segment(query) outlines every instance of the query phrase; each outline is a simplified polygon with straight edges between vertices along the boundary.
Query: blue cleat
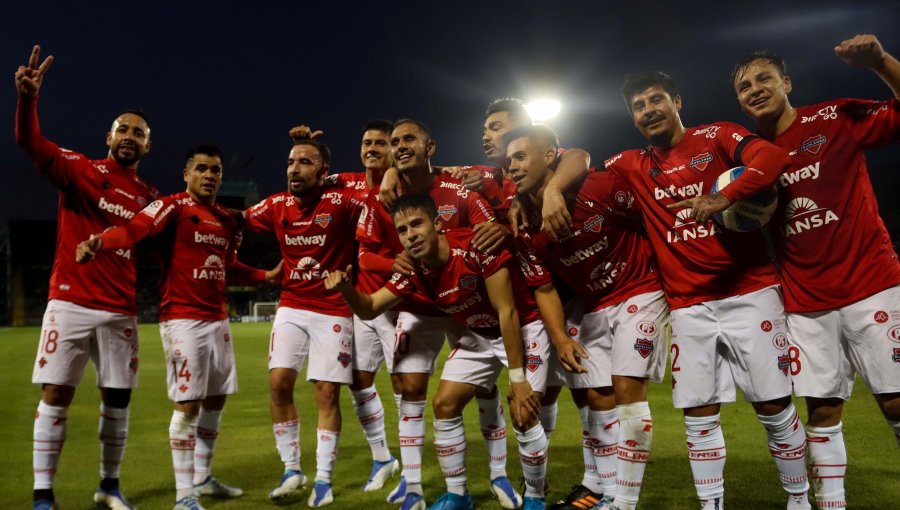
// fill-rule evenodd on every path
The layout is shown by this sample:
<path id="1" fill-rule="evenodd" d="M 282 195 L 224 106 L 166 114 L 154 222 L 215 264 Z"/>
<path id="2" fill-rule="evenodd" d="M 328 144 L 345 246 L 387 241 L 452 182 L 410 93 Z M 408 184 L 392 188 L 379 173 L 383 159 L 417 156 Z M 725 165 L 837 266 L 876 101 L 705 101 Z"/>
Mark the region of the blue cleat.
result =
<path id="1" fill-rule="evenodd" d="M 313 489 L 308 500 L 308 504 L 309 508 L 318 508 L 326 506 L 333 502 L 333 495 L 331 483 L 319 480 L 314 483 Z"/>
<path id="2" fill-rule="evenodd" d="M 381 489 L 386 481 L 395 475 L 400 471 L 400 466 L 398 460 L 392 456 L 388 461 L 373 461 L 372 469 L 368 480 L 361 489 L 365 492 L 377 491 Z"/>
<path id="3" fill-rule="evenodd" d="M 194 485 L 194 493 L 199 496 L 211 496 L 221 498 L 235 498 L 240 496 L 244 493 L 241 488 L 226 485 L 222 483 L 217 479 L 209 475 L 202 483 Z"/>
<path id="4" fill-rule="evenodd" d="M 56 504 L 54 500 L 42 499 L 33 502 L 33 510 L 58 510 L 59 507 Z"/>
<path id="5" fill-rule="evenodd" d="M 292 498 L 298 495 L 307 486 L 307 478 L 301 471 L 290 469 L 285 471 L 279 485 L 268 494 L 269 499 L 277 502 L 281 502 Z"/>
<path id="6" fill-rule="evenodd" d="M 386 499 L 387 502 L 393 504 L 402 504 L 407 494 L 406 482 L 405 477 L 401 476 L 399 484 L 390 492 Z"/>
<path id="7" fill-rule="evenodd" d="M 453 493 L 444 493 L 433 505 L 429 506 L 427 510 L 473 510 L 473 503 L 470 495 L 461 496 Z"/>
<path id="8" fill-rule="evenodd" d="M 205 510 L 203 506 L 199 502 L 196 495 L 191 494 L 181 499 L 176 501 L 175 505 L 172 510 Z"/>
<path id="9" fill-rule="evenodd" d="M 422 495 L 415 493 L 408 493 L 403 500 L 400 510 L 425 510 L 426 508 L 425 502 Z"/>
<path id="10" fill-rule="evenodd" d="M 114 510 L 134 510 L 134 507 L 125 498 L 118 487 L 108 490 L 98 487 L 93 496 L 93 500 L 99 507 Z"/>
<path id="11" fill-rule="evenodd" d="M 545 510 L 546 508 L 544 499 L 532 497 L 524 497 L 524 503 L 522 509 L 525 510 Z"/>
<path id="12" fill-rule="evenodd" d="M 503 475 L 492 480 L 490 488 L 491 492 L 498 501 L 503 509 L 513 510 L 522 508 L 523 501 L 521 496 L 513 487 L 509 480 Z"/>

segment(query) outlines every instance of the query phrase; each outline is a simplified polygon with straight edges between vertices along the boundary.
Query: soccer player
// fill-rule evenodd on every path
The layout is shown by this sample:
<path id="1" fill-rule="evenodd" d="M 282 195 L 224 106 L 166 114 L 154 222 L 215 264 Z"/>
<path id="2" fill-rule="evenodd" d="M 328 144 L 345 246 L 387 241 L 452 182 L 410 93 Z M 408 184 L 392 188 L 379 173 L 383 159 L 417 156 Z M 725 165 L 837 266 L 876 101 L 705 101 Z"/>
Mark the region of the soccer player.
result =
<path id="1" fill-rule="evenodd" d="M 650 248 L 634 216 L 639 216 L 632 189 L 623 178 L 605 171 L 591 172 L 569 192 L 568 209 L 573 221 L 573 234 L 553 242 L 545 232 L 520 232 L 520 255 L 526 263 L 536 263 L 547 268 L 576 293 L 583 303 L 585 312 L 580 324 L 580 344 L 564 336 L 556 348 L 585 429 L 596 446 L 585 451 L 587 469 L 582 483 L 558 508 L 582 508 L 587 505 L 605 509 L 632 510 L 636 507 L 652 439 L 652 419 L 647 399 L 648 381 L 660 382 L 664 374 L 667 348 L 664 333 L 668 320 L 668 308 L 657 275 L 652 266 Z M 534 219 L 530 225 L 539 225 L 544 191 L 552 176 L 559 149 L 556 134 L 546 126 L 526 126 L 506 133 L 509 177 L 515 182 L 523 211 Z"/>
<path id="2" fill-rule="evenodd" d="M 896 142 L 900 135 L 900 63 L 871 35 L 859 35 L 836 46 L 835 53 L 850 65 L 872 69 L 892 90 L 896 98 L 886 101 L 841 99 L 795 108 L 789 101 L 792 83 L 782 59 L 771 52 L 758 52 L 747 55 L 733 68 L 732 79 L 742 110 L 756 121 L 760 136 L 791 152 L 791 167 L 779 178 L 781 211 L 772 223 L 791 344 L 789 349 L 795 395 L 806 397 L 808 412 L 806 431 L 816 501 L 819 508 L 845 508 L 844 478 L 847 461 L 841 419 L 844 401 L 850 397 L 857 371 L 869 387 L 900 445 L 900 315 L 892 312 L 900 301 L 900 265 L 877 209 L 865 162 L 864 150 Z"/>
<path id="3" fill-rule="evenodd" d="M 388 495 L 388 502 L 401 503 L 401 510 L 423 507 L 421 481 L 421 458 L 425 432 L 424 413 L 428 379 L 434 369 L 434 362 L 443 345 L 445 333 L 450 333 L 451 345 L 455 342 L 449 320 L 429 303 L 421 300 L 412 299 L 399 306 L 393 366 L 394 374 L 400 381 L 402 395 L 400 409 L 400 445 L 403 470 L 400 485 Z M 505 228 L 497 225 L 490 205 L 477 193 L 470 191 L 457 179 L 445 173 L 433 171 L 430 159 L 437 147 L 426 125 L 410 118 L 395 122 L 391 138 L 392 157 L 403 188 L 408 192 L 427 192 L 437 202 L 443 229 L 474 225 L 476 244 L 486 251 L 497 248 L 507 236 Z M 401 244 L 392 220 L 378 194 L 372 193 L 368 199 L 366 213 L 357 232 L 361 251 L 367 254 L 359 260 L 361 270 L 410 273 L 413 267 Z M 479 389 L 479 406 L 491 415 L 492 426 L 488 447 L 491 471 L 491 490 L 505 508 L 518 508 L 523 503 L 506 476 L 505 422 L 502 415 L 498 393 Z"/>
<path id="4" fill-rule="evenodd" d="M 189 150 L 183 174 L 187 191 L 161 198 L 150 204 L 127 224 L 106 231 L 79 244 L 76 257 L 79 262 L 88 262 L 104 251 L 127 249 L 148 235 L 158 238 L 162 253 L 162 276 L 160 316 L 160 333 L 166 358 L 168 395 L 175 405 L 169 431 L 176 485 L 175 510 L 203 510 L 197 498 L 202 495 L 231 498 L 243 495 L 241 489 L 223 484 L 209 474 L 226 396 L 237 392 L 237 375 L 226 308 L 225 289 L 226 279 L 246 283 L 272 282 L 281 272 L 252 269 L 236 261 L 236 253 L 239 242 L 239 227 L 227 209 L 216 203 L 216 196 L 221 184 L 223 169 L 220 149 L 211 145 L 197 145 Z"/>
<path id="5" fill-rule="evenodd" d="M 339 404 L 340 387 L 352 382 L 353 324 L 350 310 L 338 296 L 325 292 L 323 278 L 331 270 L 343 268 L 354 259 L 356 251 L 353 237 L 346 235 L 347 230 L 352 230 L 363 205 L 355 188 L 323 182 L 330 166 L 330 148 L 316 139 L 296 140 L 289 154 L 287 171 L 288 191 L 270 196 L 245 212 L 246 224 L 256 232 L 272 232 L 278 238 L 284 263 L 281 298 L 272 329 L 269 353 L 269 377 L 271 397 L 271 413 L 276 446 L 286 470 L 279 484 L 268 496 L 277 501 L 293 498 L 306 484 L 307 478 L 300 469 L 299 422 L 292 392 L 299 372 L 308 355 L 307 379 L 314 382 L 318 416 L 317 474 L 307 504 L 313 509 L 333 503 L 331 479 L 342 422 Z"/>
<path id="6" fill-rule="evenodd" d="M 15 74 L 18 99 L 16 122 L 16 141 L 30 157 L 39 171 L 59 190 L 57 241 L 49 293 L 32 379 L 33 383 L 42 385 L 42 394 L 35 418 L 33 457 L 35 510 L 57 508 L 52 487 L 59 457 L 65 440 L 68 410 L 88 359 L 93 361 L 102 398 L 99 422 L 100 451 L 100 484 L 93 497 L 97 504 L 116 510 L 127 510 L 132 508 L 119 489 L 119 474 L 127 440 L 130 392 L 137 384 L 138 350 L 135 301 L 136 269 L 132 249 L 125 249 L 103 255 L 89 267 L 77 267 L 73 256 L 78 242 L 108 227 L 124 224 L 157 196 L 157 191 L 136 176 L 137 167 L 150 148 L 150 130 L 145 115 L 136 111 L 123 112 L 115 118 L 106 139 L 109 152 L 105 159 L 91 160 L 82 154 L 61 148 L 44 137 L 40 129 L 37 114 L 38 95 L 45 75 L 54 59 L 51 55 L 39 64 L 40 47 L 35 45 L 27 66 L 20 66 Z"/>
<path id="7" fill-rule="evenodd" d="M 544 509 L 543 490 L 547 440 L 538 419 L 539 393 L 543 390 L 549 342 L 532 296 L 525 285 L 524 277 L 510 263 L 513 257 L 504 248 L 489 256 L 474 246 L 472 229 L 465 228 L 439 233 L 440 223 L 438 208 L 428 194 L 408 193 L 395 202 L 391 212 L 399 237 L 415 268 L 410 275 L 397 274 L 382 288 L 371 294 L 364 294 L 349 285 L 350 275 L 336 272 L 329 275 L 326 288 L 339 288 L 354 312 L 363 317 L 376 316 L 415 294 L 433 304 L 469 331 L 462 332 L 445 365 L 439 389 L 433 401 L 435 416 L 435 447 L 449 491 L 428 508 L 439 510 L 472 509 L 472 501 L 466 489 L 465 460 L 466 445 L 462 411 L 478 388 L 492 388 L 503 365 L 510 366 L 510 408 L 516 430 L 526 487 L 524 509 Z M 562 332 L 561 305 L 558 331 Z M 524 369 L 527 354 L 528 374 Z"/>

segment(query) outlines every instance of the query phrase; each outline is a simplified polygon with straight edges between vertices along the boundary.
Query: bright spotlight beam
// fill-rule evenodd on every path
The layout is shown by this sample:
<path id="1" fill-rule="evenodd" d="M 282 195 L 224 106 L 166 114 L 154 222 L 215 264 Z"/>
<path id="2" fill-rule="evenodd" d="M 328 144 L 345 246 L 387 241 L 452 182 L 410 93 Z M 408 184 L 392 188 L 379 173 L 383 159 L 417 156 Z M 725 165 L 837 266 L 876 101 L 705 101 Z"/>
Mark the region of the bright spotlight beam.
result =
<path id="1" fill-rule="evenodd" d="M 559 101 L 552 99 L 540 99 L 529 102 L 526 106 L 526 108 L 534 122 L 544 122 L 553 119 L 559 114 L 562 105 Z"/>

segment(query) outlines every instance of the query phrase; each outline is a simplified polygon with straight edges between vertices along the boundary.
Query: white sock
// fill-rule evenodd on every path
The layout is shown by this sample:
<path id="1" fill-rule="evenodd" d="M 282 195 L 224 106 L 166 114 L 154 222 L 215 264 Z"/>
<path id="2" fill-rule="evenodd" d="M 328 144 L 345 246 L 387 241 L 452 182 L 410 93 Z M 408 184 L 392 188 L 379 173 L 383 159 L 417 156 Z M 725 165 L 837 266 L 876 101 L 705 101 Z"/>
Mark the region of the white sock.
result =
<path id="1" fill-rule="evenodd" d="M 197 440 L 194 452 L 194 472 L 193 481 L 194 485 L 198 485 L 206 480 L 209 475 L 211 469 L 211 465 L 220 426 L 222 410 L 214 411 L 206 410 L 201 407 L 197 424 Z"/>
<path id="2" fill-rule="evenodd" d="M 553 402 L 552 404 L 546 405 L 542 405 L 540 409 L 540 421 L 548 440 L 551 438 L 552 434 L 556 427 L 558 410 L 558 402 Z"/>
<path id="3" fill-rule="evenodd" d="M 400 408 L 402 399 L 402 395 L 400 394 L 395 393 L 393 394 L 397 409 L 398 423 L 400 419 Z"/>
<path id="4" fill-rule="evenodd" d="M 894 435 L 899 448 L 900 446 L 900 420 L 894 421 L 886 420 L 892 431 Z"/>
<path id="5" fill-rule="evenodd" d="M 616 489 L 616 471 L 619 430 L 620 426 L 617 409 L 603 411 L 589 410 L 589 421 L 593 446 L 593 454 L 598 476 L 602 487 L 602 493 L 606 496 L 614 496 Z"/>
<path id="6" fill-rule="evenodd" d="M 460 495 L 466 495 L 466 484 L 467 480 L 465 460 L 466 454 L 466 439 L 462 416 L 450 419 L 434 419 L 434 430 L 435 434 L 434 443 L 439 464 L 447 485 L 448 492 Z"/>
<path id="7" fill-rule="evenodd" d="M 538 423 L 526 432 L 516 431 L 520 460 L 526 489 L 524 497 L 544 498 L 544 486 L 546 479 L 546 468 L 548 440 L 542 425 Z"/>
<path id="8" fill-rule="evenodd" d="M 773 416 L 758 415 L 759 420 L 767 430 L 769 450 L 775 461 L 784 490 L 791 495 L 805 494 L 809 489 L 809 485 L 806 468 L 806 436 L 801 422 L 792 403 L 780 413 Z"/>
<path id="9" fill-rule="evenodd" d="M 583 432 L 582 433 L 582 449 L 584 465 L 584 473 L 582 481 L 582 485 L 596 493 L 602 493 L 603 489 L 600 479 L 598 475 L 593 453 L 593 441 L 590 430 L 589 415 L 589 406 L 584 406 L 579 408 L 579 412 L 581 419 Z"/>
<path id="10" fill-rule="evenodd" d="M 812 473 L 812 481 L 815 488 L 816 507 L 823 509 L 846 508 L 844 482 L 847 460 L 847 454 L 842 432 L 842 423 L 829 427 L 815 427 L 806 425 L 808 454 Z"/>
<path id="11" fill-rule="evenodd" d="M 620 423 L 617 466 L 617 486 L 614 504 L 621 510 L 634 510 L 638 502 L 644 473 L 649 457 L 652 440 L 652 421 L 650 409 L 647 401 L 617 406 Z"/>
<path id="12" fill-rule="evenodd" d="M 356 391 L 351 391 L 355 411 L 371 450 L 373 460 L 383 462 L 390 460 L 390 453 L 386 444 L 384 420 L 384 410 L 380 399 L 374 386 Z"/>
<path id="13" fill-rule="evenodd" d="M 506 468 L 507 454 L 507 439 L 506 423 L 498 391 L 496 396 L 488 399 L 476 398 L 478 407 L 481 432 L 487 448 L 489 458 L 490 480 L 507 476 Z"/>
<path id="14" fill-rule="evenodd" d="M 100 408 L 100 414 L 98 427 L 101 457 L 100 468 L 100 479 L 113 478 L 119 478 L 121 464 L 124 456 L 128 433 L 129 409 L 109 407 L 101 401 Z"/>
<path id="15" fill-rule="evenodd" d="M 276 442 L 276 448 L 286 469 L 300 471 L 300 444 L 299 440 L 300 426 L 299 419 L 295 419 L 287 422 L 277 423 L 273 423 L 273 431 Z"/>
<path id="16" fill-rule="evenodd" d="M 340 431 L 332 431 L 324 429 L 317 429 L 317 435 L 318 439 L 317 444 L 316 455 L 317 471 L 315 481 L 322 481 L 331 483 L 331 477 L 337 453 Z"/>
<path id="17" fill-rule="evenodd" d="M 686 436 L 690 462 L 697 494 L 702 504 L 712 504 L 717 499 L 721 501 L 724 496 L 724 470 L 726 458 L 726 452 L 725 443 L 719 420 L 719 414 L 707 417 L 685 417 Z"/>
<path id="18" fill-rule="evenodd" d="M 183 498 L 193 490 L 194 456 L 194 451 L 196 443 L 196 435 L 198 416 L 190 417 L 184 413 L 176 410 L 173 413 L 169 429 L 169 436 L 176 486 L 176 500 Z"/>
<path id="19" fill-rule="evenodd" d="M 34 490 L 52 489 L 58 461 L 66 436 L 66 426 L 68 409 L 65 407 L 51 406 L 40 400 L 36 413 L 33 432 L 33 458 Z"/>
<path id="20" fill-rule="evenodd" d="M 409 485 L 416 484 L 421 495 L 421 480 L 422 452 L 424 443 L 425 431 L 424 413 L 427 401 L 403 401 L 401 403 L 400 410 L 401 418 L 399 424 L 399 439 L 401 458 L 403 466 L 402 475 L 405 479 L 409 490 Z"/>

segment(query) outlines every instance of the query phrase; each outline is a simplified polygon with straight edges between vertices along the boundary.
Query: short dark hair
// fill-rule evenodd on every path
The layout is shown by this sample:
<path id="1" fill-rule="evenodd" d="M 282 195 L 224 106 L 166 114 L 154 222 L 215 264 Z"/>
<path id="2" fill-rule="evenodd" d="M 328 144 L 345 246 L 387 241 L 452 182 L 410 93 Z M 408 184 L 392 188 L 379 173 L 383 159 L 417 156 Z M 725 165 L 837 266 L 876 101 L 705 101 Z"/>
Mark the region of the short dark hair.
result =
<path id="1" fill-rule="evenodd" d="M 383 132 L 389 136 L 394 127 L 394 123 L 390 121 L 381 119 L 375 119 L 367 122 L 364 126 L 361 134 L 364 135 L 367 131 L 372 130 Z"/>
<path id="2" fill-rule="evenodd" d="M 514 140 L 525 137 L 529 138 L 544 144 L 555 151 L 559 150 L 559 142 L 557 134 L 549 127 L 541 124 L 522 126 L 509 131 L 503 135 L 503 141 L 507 145 Z"/>
<path id="3" fill-rule="evenodd" d="M 139 108 L 130 108 L 119 112 L 116 116 L 117 118 L 125 114 L 132 114 L 137 116 L 143 119 L 149 128 L 150 122 L 147 113 L 143 110 Z"/>
<path id="4" fill-rule="evenodd" d="M 396 200 L 390 209 L 392 220 L 397 214 L 417 210 L 424 211 L 432 222 L 437 216 L 437 208 L 435 202 L 429 194 L 425 193 L 406 193 Z"/>
<path id="5" fill-rule="evenodd" d="M 752 52 L 742 57 L 733 67 L 731 73 L 731 83 L 733 84 L 737 76 L 743 74 L 751 64 L 757 61 L 762 61 L 768 64 L 774 65 L 778 70 L 782 77 L 786 76 L 787 68 L 786 64 L 782 57 L 774 52 L 769 50 L 761 50 Z"/>
<path id="6" fill-rule="evenodd" d="M 627 107 L 631 112 L 631 100 L 633 96 L 645 90 L 654 86 L 659 86 L 674 99 L 679 93 L 674 80 L 668 74 L 658 71 L 651 71 L 643 73 L 628 75 L 620 86 L 620 90 Z"/>
<path id="7" fill-rule="evenodd" d="M 309 139 L 306 138 L 302 139 L 298 139 L 294 141 L 293 146 L 311 146 L 317 149 L 321 156 L 325 165 L 330 165 L 331 159 L 331 150 L 327 144 L 317 139 Z"/>
<path id="8" fill-rule="evenodd" d="M 520 99 L 511 97 L 504 97 L 493 100 L 488 106 L 485 112 L 486 117 L 499 112 L 507 112 L 509 118 L 527 124 L 532 124 L 532 119 L 524 104 Z"/>
<path id="9" fill-rule="evenodd" d="M 412 124 L 416 126 L 426 135 L 427 139 L 431 139 L 431 135 L 430 130 L 427 125 L 420 121 L 409 118 L 403 118 L 393 123 L 393 129 L 396 129 L 400 126 L 404 124 Z"/>
<path id="10" fill-rule="evenodd" d="M 193 146 L 188 150 L 185 157 L 189 160 L 193 158 L 196 154 L 201 154 L 222 159 L 222 151 L 218 146 L 207 143 L 202 143 Z"/>

